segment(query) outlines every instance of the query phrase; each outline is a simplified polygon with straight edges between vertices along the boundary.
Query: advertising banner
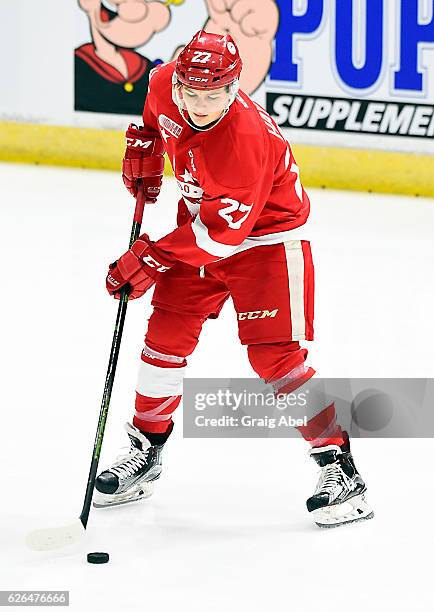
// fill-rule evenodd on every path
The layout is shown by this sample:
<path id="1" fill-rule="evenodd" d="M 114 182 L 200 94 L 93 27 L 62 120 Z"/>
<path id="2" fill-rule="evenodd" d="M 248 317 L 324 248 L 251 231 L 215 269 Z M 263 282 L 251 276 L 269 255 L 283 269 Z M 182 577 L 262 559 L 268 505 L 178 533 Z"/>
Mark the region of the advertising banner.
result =
<path id="1" fill-rule="evenodd" d="M 434 0 L 170 0 L 166 2 L 129 0 L 77 0 L 77 42 L 74 53 L 74 108 L 76 113 L 87 112 L 115 115 L 140 115 L 146 95 L 150 70 L 160 63 L 172 60 L 198 29 L 231 34 L 239 46 L 245 66 L 240 86 L 269 112 L 293 141 L 301 143 L 427 152 L 434 152 Z M 114 127 L 119 124 L 114 118 L 107 123 Z M 89 118 L 82 114 L 82 123 L 89 124 Z"/>

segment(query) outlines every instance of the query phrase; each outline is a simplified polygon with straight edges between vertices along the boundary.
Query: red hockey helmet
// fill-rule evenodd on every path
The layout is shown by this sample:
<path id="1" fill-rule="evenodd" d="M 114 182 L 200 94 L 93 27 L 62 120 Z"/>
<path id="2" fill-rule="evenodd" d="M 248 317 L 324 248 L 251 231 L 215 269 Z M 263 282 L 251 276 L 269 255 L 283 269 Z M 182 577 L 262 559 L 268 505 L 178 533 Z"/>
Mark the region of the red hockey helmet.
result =
<path id="1" fill-rule="evenodd" d="M 193 38 L 180 54 L 176 63 L 175 72 L 178 82 L 196 89 L 216 89 L 233 83 L 239 79 L 242 67 L 242 61 L 237 47 L 231 35 L 221 35 L 208 33 L 201 29 Z"/>

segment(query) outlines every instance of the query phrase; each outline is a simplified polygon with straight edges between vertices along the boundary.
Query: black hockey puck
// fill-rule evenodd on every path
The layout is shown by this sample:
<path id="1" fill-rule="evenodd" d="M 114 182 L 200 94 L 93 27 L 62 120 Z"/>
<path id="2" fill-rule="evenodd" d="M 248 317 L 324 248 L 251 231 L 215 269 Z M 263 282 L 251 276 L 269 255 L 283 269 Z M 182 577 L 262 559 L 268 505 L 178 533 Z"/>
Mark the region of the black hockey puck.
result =
<path id="1" fill-rule="evenodd" d="M 87 560 L 89 563 L 96 564 L 103 564 L 108 562 L 109 560 L 109 554 L 104 552 L 93 552 L 87 554 Z"/>

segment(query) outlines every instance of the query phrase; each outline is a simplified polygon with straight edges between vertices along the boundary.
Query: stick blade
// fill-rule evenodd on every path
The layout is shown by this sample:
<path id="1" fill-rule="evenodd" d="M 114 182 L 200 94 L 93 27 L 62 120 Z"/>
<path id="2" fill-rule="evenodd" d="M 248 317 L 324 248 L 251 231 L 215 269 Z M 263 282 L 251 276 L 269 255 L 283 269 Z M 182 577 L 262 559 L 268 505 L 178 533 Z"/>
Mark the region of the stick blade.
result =
<path id="1" fill-rule="evenodd" d="M 29 548 L 38 551 L 46 551 L 53 550 L 77 543 L 84 536 L 86 532 L 81 521 L 78 518 L 74 523 L 61 527 L 36 530 L 29 533 L 26 538 L 26 543 Z"/>

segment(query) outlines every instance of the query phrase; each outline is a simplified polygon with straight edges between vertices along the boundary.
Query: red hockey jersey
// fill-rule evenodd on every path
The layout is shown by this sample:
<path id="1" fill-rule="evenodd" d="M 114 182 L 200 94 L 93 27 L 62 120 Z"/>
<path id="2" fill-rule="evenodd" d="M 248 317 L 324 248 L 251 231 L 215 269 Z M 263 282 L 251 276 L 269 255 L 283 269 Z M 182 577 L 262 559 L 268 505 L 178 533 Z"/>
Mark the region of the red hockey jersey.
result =
<path id="1" fill-rule="evenodd" d="M 211 130 L 202 132 L 194 130 L 185 122 L 172 98 L 172 78 L 174 62 L 156 67 L 151 74 L 149 90 L 143 113 L 144 126 L 149 132 L 160 133 L 181 192 L 178 214 L 178 228 L 156 242 L 156 246 L 171 254 L 174 258 L 195 266 L 202 266 L 255 246 L 281 243 L 291 238 L 291 230 L 305 223 L 309 214 L 309 200 L 300 182 L 299 171 L 288 143 L 271 117 L 244 93 L 240 91 L 226 116 Z"/>

